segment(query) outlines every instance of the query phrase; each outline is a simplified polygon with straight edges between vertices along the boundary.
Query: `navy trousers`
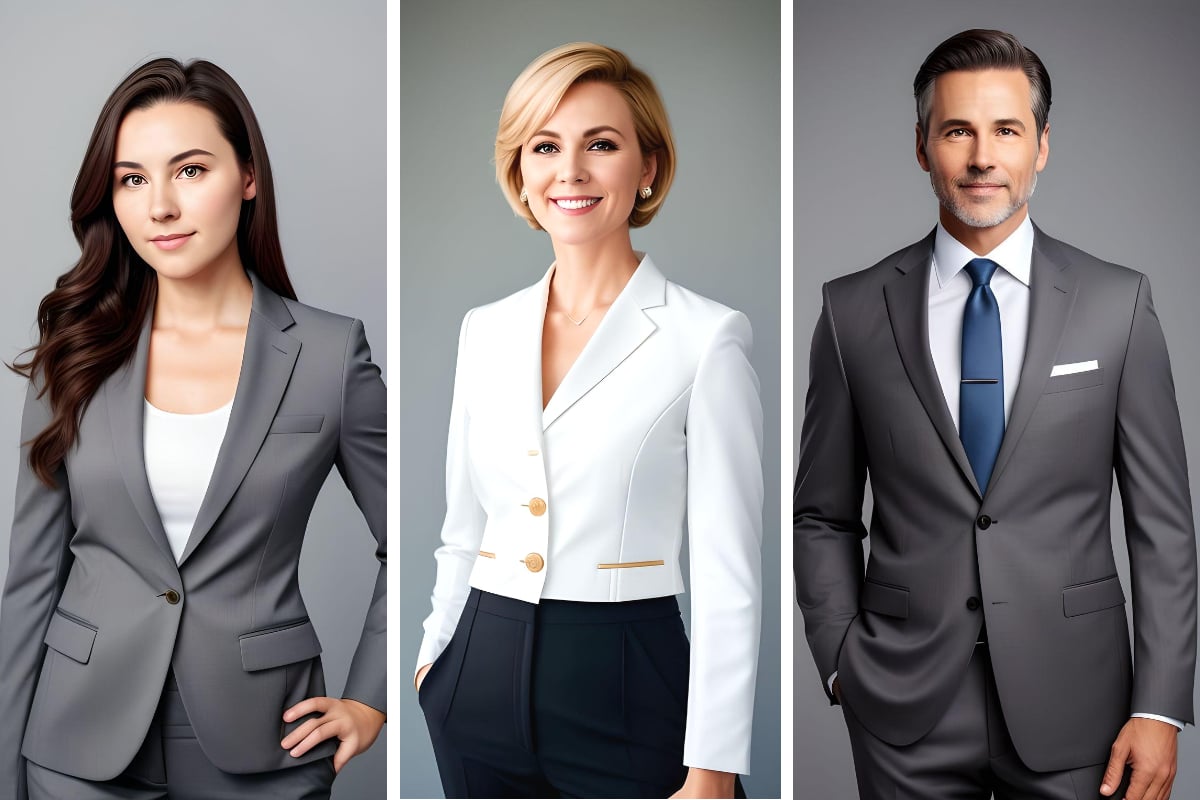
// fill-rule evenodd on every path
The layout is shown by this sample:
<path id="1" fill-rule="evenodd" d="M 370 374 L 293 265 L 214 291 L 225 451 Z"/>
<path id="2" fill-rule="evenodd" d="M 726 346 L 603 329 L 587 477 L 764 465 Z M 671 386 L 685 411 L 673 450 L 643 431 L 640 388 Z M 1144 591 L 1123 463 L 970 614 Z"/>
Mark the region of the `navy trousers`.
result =
<path id="1" fill-rule="evenodd" d="M 419 692 L 446 797 L 667 797 L 681 786 L 688 771 L 682 764 L 689 674 L 689 646 L 674 596 L 618 603 L 588 603 L 548 600 L 532 604 L 473 589 L 450 643 L 426 675 Z"/>

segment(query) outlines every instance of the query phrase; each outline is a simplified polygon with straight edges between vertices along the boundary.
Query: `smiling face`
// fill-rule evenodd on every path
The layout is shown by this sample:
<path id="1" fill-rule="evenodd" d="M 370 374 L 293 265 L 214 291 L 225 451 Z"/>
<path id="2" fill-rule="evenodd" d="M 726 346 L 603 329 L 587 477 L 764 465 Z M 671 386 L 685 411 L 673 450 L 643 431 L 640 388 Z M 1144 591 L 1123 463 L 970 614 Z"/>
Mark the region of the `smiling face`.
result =
<path id="1" fill-rule="evenodd" d="M 651 185 L 657 164 L 654 155 L 644 156 L 638 143 L 633 115 L 623 95 L 609 83 L 587 82 L 572 86 L 563 97 L 554 113 L 520 150 L 520 171 L 530 210 L 540 226 L 548 232 L 556 247 L 629 242 L 629 219 L 639 188 Z"/>
<path id="2" fill-rule="evenodd" d="M 237 231 L 242 202 L 256 196 L 252 171 L 239 160 L 232 146 L 221 132 L 215 117 L 208 109 L 192 103 L 164 103 L 130 112 L 122 122 L 117 137 L 113 171 L 112 197 L 116 218 L 134 250 L 163 278 L 185 280 L 214 269 L 242 268 L 237 249 Z"/>
<path id="3" fill-rule="evenodd" d="M 935 81 L 926 137 L 917 128 L 917 158 L 922 168 L 929 172 L 933 188 L 941 206 L 941 224 L 960 241 L 978 238 L 984 228 L 997 245 L 1025 219 L 1027 202 L 1036 184 L 1036 175 L 1044 168 L 1049 153 L 1048 126 L 1039 132 L 1031 109 L 1029 80 L 1021 70 L 990 69 L 978 71 L 954 71 L 941 74 Z"/>

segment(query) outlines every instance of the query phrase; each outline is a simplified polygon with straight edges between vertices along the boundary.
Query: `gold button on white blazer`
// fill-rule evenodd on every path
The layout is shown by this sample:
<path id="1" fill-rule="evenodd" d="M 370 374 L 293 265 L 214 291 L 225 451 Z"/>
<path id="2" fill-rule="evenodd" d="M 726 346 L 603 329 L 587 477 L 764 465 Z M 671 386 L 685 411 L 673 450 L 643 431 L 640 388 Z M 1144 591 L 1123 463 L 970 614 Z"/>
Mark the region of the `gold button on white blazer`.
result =
<path id="1" fill-rule="evenodd" d="M 617 602 L 673 595 L 685 591 L 679 557 L 686 521 L 689 540 L 692 642 L 685 765 L 747 773 L 761 611 L 762 417 L 757 378 L 750 364 L 751 330 L 746 316 L 667 281 L 645 256 L 543 411 L 541 380 L 541 338 L 552 268 L 538 284 L 468 313 L 461 328 L 446 464 L 447 511 L 437 558 L 438 573 L 417 665 L 429 664 L 446 648 L 471 587 L 533 603 L 543 598 L 596 602 Z"/>

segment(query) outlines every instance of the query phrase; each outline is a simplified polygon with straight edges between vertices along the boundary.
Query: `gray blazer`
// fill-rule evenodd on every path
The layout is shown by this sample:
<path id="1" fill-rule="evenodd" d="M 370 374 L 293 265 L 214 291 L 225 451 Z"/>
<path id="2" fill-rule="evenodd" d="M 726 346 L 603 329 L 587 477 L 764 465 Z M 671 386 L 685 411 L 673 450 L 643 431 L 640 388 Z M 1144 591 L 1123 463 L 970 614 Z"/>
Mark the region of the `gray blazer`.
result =
<path id="1" fill-rule="evenodd" d="M 282 711 L 306 697 L 325 694 L 320 645 L 298 588 L 297 569 L 304 532 L 316 497 L 332 466 L 337 466 L 378 543 L 379 573 L 344 695 L 384 710 L 386 689 L 386 391 L 359 322 L 283 299 L 253 277 L 253 302 L 241 372 L 224 442 L 181 563 L 177 566 L 148 486 L 143 457 L 143 402 L 150 329 L 148 317 L 133 359 L 104 382 L 84 412 L 77 441 L 51 490 L 34 478 L 22 447 L 11 539 L 10 563 L 0 615 L 0 798 L 25 797 L 23 756 L 45 767 L 90 780 L 109 780 L 122 772 L 142 744 L 159 701 L 168 668 L 173 669 L 196 736 L 209 760 L 226 772 L 245 773 L 278 769 L 331 755 L 338 742 L 328 741 L 295 760 L 278 743 L 300 720 L 284 726 Z M 48 423 L 48 408 L 30 386 L 20 436 L 27 442 Z"/>
<path id="2" fill-rule="evenodd" d="M 1025 360 L 991 483 L 981 496 L 942 393 L 929 352 L 926 296 L 934 235 L 890 256 L 873 267 L 828 283 L 812 343 L 811 368 L 794 501 L 795 578 L 809 643 L 823 681 L 837 669 L 843 700 L 874 735 L 900 747 L 918 740 L 942 717 L 964 675 L 984 619 L 999 698 L 1018 755 L 1034 771 L 1061 770 L 1104 762 L 1117 732 L 1132 710 L 1191 721 L 1196 648 L 1196 550 L 1183 441 L 1166 347 L 1144 275 L 1091 257 L 1036 230 L 1032 258 L 1030 322 Z M 1136 671 L 1132 670 L 1125 604 L 1110 539 L 1110 502 L 1114 470 L 1122 498 L 1131 569 Z M 869 473 L 874 500 L 869 561 L 864 567 L 861 545 L 864 481 Z M 1052 376 L 1053 366 L 1094 360 L 1098 369 Z"/>

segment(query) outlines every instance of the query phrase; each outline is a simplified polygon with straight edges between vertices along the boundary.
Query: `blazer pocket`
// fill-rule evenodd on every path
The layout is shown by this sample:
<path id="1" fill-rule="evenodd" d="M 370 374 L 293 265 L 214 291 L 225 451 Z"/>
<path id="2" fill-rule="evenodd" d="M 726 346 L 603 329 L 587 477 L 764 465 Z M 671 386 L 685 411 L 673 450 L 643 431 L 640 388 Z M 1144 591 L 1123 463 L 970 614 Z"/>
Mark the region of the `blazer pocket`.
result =
<path id="1" fill-rule="evenodd" d="M 311 659 L 321 654 L 322 648 L 309 618 L 248 633 L 238 636 L 244 670 L 250 672 L 282 666 Z"/>
<path id="2" fill-rule="evenodd" d="M 270 430 L 270 434 L 283 433 L 317 433 L 321 431 L 323 423 L 324 415 L 318 414 L 307 414 L 305 415 L 282 415 L 275 417 Z"/>
<path id="3" fill-rule="evenodd" d="M 1103 384 L 1104 368 L 1096 369 L 1072 374 L 1053 376 L 1048 379 L 1043 393 L 1048 394 L 1075 390 L 1097 386 Z"/>
<path id="4" fill-rule="evenodd" d="M 1069 618 L 1123 605 L 1126 601 L 1117 574 L 1101 579 L 1067 587 L 1063 591 L 1063 601 L 1064 615 Z"/>
<path id="5" fill-rule="evenodd" d="M 866 579 L 861 591 L 859 600 L 860 608 L 877 613 L 905 620 L 908 616 L 909 590 L 905 588 L 889 585 Z"/>
<path id="6" fill-rule="evenodd" d="M 43 640 L 47 646 L 67 657 L 82 664 L 88 664 L 98 629 L 85 621 L 60 609 L 56 609 Z"/>

